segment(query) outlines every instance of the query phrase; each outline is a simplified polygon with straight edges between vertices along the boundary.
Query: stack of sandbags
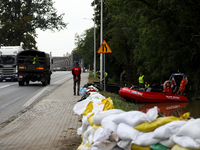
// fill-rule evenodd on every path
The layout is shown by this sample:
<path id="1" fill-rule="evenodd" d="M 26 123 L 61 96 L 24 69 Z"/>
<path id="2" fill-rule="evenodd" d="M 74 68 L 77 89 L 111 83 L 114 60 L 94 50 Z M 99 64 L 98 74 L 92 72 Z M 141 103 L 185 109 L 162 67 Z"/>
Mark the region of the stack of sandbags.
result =
<path id="1" fill-rule="evenodd" d="M 114 109 L 112 100 L 109 98 L 106 99 L 105 97 L 97 92 L 91 92 L 90 96 L 86 98 L 86 100 L 77 103 L 74 107 L 74 112 L 82 116 L 82 125 L 77 131 L 78 134 L 82 136 L 82 143 L 77 150 L 152 150 L 158 150 L 162 148 L 163 150 L 167 150 L 178 146 L 180 149 L 180 146 L 185 147 L 189 146 L 179 144 L 177 138 L 184 136 L 192 137 L 187 134 L 189 133 L 178 132 L 183 130 L 180 129 L 190 122 L 184 120 L 189 117 L 189 113 L 184 114 L 182 118 L 172 116 L 166 117 L 158 117 L 158 112 L 157 107 L 152 108 L 146 113 L 138 111 L 133 111 L 125 112 L 119 109 Z M 200 138 L 195 136 L 193 141 L 198 142 Z M 194 140 L 197 139 L 197 141 Z"/>
<path id="2" fill-rule="evenodd" d="M 200 119 L 192 119 L 190 120 L 180 128 L 178 132 L 172 137 L 173 141 L 179 146 L 189 149 L 200 149 Z M 175 148 L 172 150 L 176 150 Z"/>

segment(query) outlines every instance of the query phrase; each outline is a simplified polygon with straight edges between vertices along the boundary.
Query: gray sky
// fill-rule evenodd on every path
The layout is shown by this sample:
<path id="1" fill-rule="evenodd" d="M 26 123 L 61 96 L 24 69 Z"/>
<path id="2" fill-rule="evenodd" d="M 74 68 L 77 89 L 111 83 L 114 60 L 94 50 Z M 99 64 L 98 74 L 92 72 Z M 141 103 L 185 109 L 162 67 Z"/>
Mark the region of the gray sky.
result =
<path id="1" fill-rule="evenodd" d="M 91 20 L 89 20 L 93 18 L 94 11 L 92 6 L 91 8 L 91 4 L 92 0 L 54 0 L 55 2 L 54 7 L 58 10 L 58 14 L 65 13 L 64 20 L 65 22 L 69 23 L 67 27 L 68 28 L 64 30 L 53 32 L 49 30 L 44 31 L 38 30 L 36 30 L 37 34 L 38 34 L 38 38 L 36 39 L 37 43 L 38 50 L 44 51 L 48 53 L 52 52 L 53 57 L 54 56 L 63 56 L 63 54 L 70 53 L 75 47 L 74 41 L 75 39 L 75 33 L 80 34 L 84 33 L 84 30 L 88 29 L 94 26 L 94 22 Z M 89 19 L 84 19 L 84 18 L 88 18 Z"/>

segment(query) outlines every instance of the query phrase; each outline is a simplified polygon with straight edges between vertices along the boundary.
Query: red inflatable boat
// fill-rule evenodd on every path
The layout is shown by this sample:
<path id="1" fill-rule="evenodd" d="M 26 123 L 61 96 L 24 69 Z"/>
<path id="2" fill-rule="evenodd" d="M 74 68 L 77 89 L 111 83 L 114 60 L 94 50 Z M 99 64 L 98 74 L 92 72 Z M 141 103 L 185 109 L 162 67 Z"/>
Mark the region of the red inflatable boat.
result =
<path id="1" fill-rule="evenodd" d="M 162 103 L 183 102 L 188 102 L 188 99 L 184 96 L 180 94 L 169 94 L 169 95 L 165 93 L 159 92 L 154 92 L 140 91 L 131 89 L 127 87 L 124 87 L 119 90 L 119 95 L 124 98 L 127 99 L 131 99 L 141 103 Z"/>

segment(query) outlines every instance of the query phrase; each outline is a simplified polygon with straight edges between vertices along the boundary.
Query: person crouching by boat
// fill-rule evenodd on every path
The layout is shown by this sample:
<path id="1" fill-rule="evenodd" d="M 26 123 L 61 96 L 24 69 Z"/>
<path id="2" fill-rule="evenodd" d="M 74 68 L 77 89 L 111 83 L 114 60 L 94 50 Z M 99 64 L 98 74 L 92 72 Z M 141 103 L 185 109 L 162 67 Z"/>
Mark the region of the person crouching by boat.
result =
<path id="1" fill-rule="evenodd" d="M 141 72 L 138 80 L 139 80 L 139 86 L 140 88 L 144 88 L 144 76 Z"/>
<path id="2" fill-rule="evenodd" d="M 145 89 L 148 89 L 150 85 L 150 84 L 147 83 L 149 82 L 145 82 Z"/>
<path id="3" fill-rule="evenodd" d="M 164 92 L 167 94 L 172 94 L 172 90 L 173 91 L 171 87 L 171 82 L 169 82 L 171 81 L 167 82 L 166 86 L 163 91 Z"/>

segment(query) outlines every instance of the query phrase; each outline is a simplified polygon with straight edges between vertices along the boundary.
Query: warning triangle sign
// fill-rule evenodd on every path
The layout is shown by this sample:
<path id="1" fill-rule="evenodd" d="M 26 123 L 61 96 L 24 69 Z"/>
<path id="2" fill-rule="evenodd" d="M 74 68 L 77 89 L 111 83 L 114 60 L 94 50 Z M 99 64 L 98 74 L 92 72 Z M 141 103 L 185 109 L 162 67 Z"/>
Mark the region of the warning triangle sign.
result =
<path id="1" fill-rule="evenodd" d="M 98 53 L 112 53 L 112 51 L 105 40 L 104 40 L 100 47 L 98 51 Z"/>

